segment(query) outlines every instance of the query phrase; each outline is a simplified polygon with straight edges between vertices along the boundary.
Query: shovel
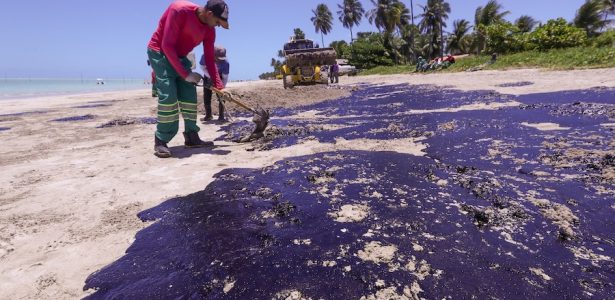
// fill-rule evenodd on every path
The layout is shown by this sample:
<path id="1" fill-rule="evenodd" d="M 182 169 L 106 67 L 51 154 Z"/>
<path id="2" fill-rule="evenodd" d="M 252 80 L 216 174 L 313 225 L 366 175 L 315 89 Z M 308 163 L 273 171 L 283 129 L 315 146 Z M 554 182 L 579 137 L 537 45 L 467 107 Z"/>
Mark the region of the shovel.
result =
<path id="1" fill-rule="evenodd" d="M 240 142 L 249 142 L 260 138 L 264 136 L 264 132 L 268 124 L 269 118 L 269 111 L 265 110 L 258 106 L 255 108 L 251 107 L 229 94 L 226 94 L 212 86 L 204 86 L 214 92 L 220 96 L 225 100 L 232 102 L 254 114 L 252 121 L 256 124 L 256 128 L 254 130 L 250 135 L 243 138 L 238 141 Z M 197 86 L 203 86 L 202 84 Z"/>

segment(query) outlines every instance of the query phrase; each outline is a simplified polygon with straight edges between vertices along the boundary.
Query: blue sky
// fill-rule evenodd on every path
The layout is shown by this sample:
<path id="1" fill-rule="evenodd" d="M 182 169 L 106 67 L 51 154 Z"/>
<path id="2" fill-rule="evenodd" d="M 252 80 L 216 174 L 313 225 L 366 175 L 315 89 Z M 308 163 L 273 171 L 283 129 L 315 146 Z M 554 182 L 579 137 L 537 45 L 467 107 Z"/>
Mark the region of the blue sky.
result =
<path id="1" fill-rule="evenodd" d="M 100 1 L 66 0 L 53 1 L 32 0 L 28 1 L 4 1 L 0 15 L 2 46 L 0 50 L 0 77 L 30 77 L 97 78 L 147 78 L 149 73 L 146 63 L 146 46 L 158 22 L 159 18 L 172 0 L 112 0 Z M 292 29 L 300 27 L 310 39 L 320 42 L 320 34 L 316 34 L 311 22 L 312 10 L 320 3 L 326 3 L 335 16 L 333 31 L 325 37 L 325 45 L 334 40 L 350 40 L 349 32 L 337 19 L 337 6 L 343 0 L 227 0 L 230 11 L 230 30 L 218 29 L 217 42 L 228 49 L 232 80 L 256 79 L 260 73 L 270 71 L 270 61 L 292 34 Z M 571 21 L 584 0 L 499 0 L 505 9 L 511 12 L 507 19 L 512 21 L 521 15 L 529 15 L 541 21 L 561 17 Z M 473 23 L 475 9 L 485 4 L 488 0 L 449 0 L 452 10 L 448 23 L 463 18 Z M 361 25 L 352 31 L 377 31 L 365 18 Z M 420 8 L 427 0 L 414 0 L 415 15 L 420 13 Z M 361 0 L 366 11 L 373 7 L 369 0 Z M 203 52 L 199 46 L 195 51 L 198 56 Z M 193 1 L 198 4 L 204 4 L 205 0 Z M 411 0 L 403 0 L 408 6 Z"/>

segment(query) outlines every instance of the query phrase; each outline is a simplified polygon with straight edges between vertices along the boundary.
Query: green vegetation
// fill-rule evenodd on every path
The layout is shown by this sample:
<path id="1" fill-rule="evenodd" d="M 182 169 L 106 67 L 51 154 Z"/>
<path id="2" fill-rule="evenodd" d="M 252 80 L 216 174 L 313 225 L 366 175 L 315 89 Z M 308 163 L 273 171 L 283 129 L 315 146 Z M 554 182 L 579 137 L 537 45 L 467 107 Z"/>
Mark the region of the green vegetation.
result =
<path id="1" fill-rule="evenodd" d="M 262 80 L 268 79 L 275 78 L 277 74 L 273 72 L 265 72 L 267 73 L 263 73 L 259 75 L 259 79 L 264 79 Z"/>
<path id="2" fill-rule="evenodd" d="M 368 69 L 380 66 L 389 66 L 394 64 L 394 61 L 389 56 L 384 43 L 385 38 L 380 34 L 370 33 L 368 34 L 359 34 L 359 38 L 350 46 L 349 62 L 360 69 Z"/>
<path id="3" fill-rule="evenodd" d="M 342 40 L 338 41 L 334 41 L 328 46 L 335 49 L 338 56 L 341 57 L 346 57 L 350 55 L 350 47 L 346 41 Z"/>
<path id="4" fill-rule="evenodd" d="M 566 69 L 589 68 L 615 67 L 615 48 L 609 47 L 596 48 L 592 47 L 580 47 L 574 48 L 555 49 L 547 51 L 539 51 L 535 50 L 499 56 L 495 63 L 484 67 L 484 69 L 500 70 L 507 69 L 530 68 L 537 67 L 541 68 L 562 70 Z M 447 70 L 452 71 L 463 71 L 476 66 L 484 64 L 490 60 L 490 56 L 475 56 L 461 59 Z"/>
<path id="5" fill-rule="evenodd" d="M 549 20 L 546 25 L 540 27 L 529 34 L 529 40 L 528 45 L 524 46 L 525 49 L 533 49 L 543 50 L 573 47 L 577 47 L 585 44 L 587 40 L 587 36 L 583 29 L 575 27 L 566 23 L 565 19 L 559 18 L 555 20 Z"/>
<path id="6" fill-rule="evenodd" d="M 485 55 L 475 56 L 471 56 L 460 59 L 450 67 L 442 71 L 447 72 L 465 71 L 477 66 L 484 66 L 484 70 L 500 70 L 530 68 L 541 68 L 557 70 L 604 68 L 615 67 L 615 47 L 585 47 L 558 49 L 547 51 L 538 51 L 536 50 L 504 55 L 499 56 L 495 64 L 487 65 L 492 57 Z M 411 73 L 415 70 L 414 66 L 404 65 L 405 66 L 398 65 L 396 66 L 380 66 L 361 72 L 360 75 L 372 75 L 377 74 L 382 75 Z"/>
<path id="7" fill-rule="evenodd" d="M 615 44 L 615 29 L 610 29 L 615 22 L 612 18 L 615 13 L 615 0 L 587 0 L 577 9 L 575 19 L 569 21 L 559 18 L 540 23 L 531 16 L 522 15 L 512 23 L 505 18 L 511 14 L 497 0 L 488 0 L 485 5 L 476 8 L 473 23 L 464 19 L 452 20 L 453 29 L 445 31 L 451 7 L 447 0 L 428 0 L 417 14 L 419 19 L 416 23 L 412 0 L 408 8 L 402 0 L 370 0 L 372 7 L 364 9 L 359 0 L 338 0 L 338 20 L 343 27 L 350 30 L 350 43 L 343 41 L 334 41 L 328 46 L 335 48 L 340 58 L 345 58 L 359 69 L 364 70 L 363 74 L 389 74 L 414 70 L 417 62 L 423 59 L 429 62 L 448 54 L 456 55 L 469 54 L 474 56 L 459 60 L 447 70 L 452 71 L 464 70 L 473 67 L 488 69 L 525 68 L 535 67 L 557 69 L 613 67 Z M 316 33 L 321 33 L 321 41 L 324 47 L 324 35 L 329 33 L 334 25 L 332 14 L 326 4 L 318 4 L 311 19 Z M 358 32 L 355 40 L 352 29 L 360 23 L 363 17 L 376 28 L 378 32 Z M 495 64 L 482 66 L 496 52 L 499 58 Z M 271 65 L 275 70 L 282 64 L 279 60 L 273 59 Z M 424 68 L 431 71 L 435 68 Z"/>
<path id="8" fill-rule="evenodd" d="M 602 34 L 589 42 L 595 47 L 610 47 L 608 46 L 615 48 L 615 29 L 612 29 Z"/>
<path id="9" fill-rule="evenodd" d="M 375 67 L 371 69 L 365 70 L 360 72 L 359 75 L 380 75 L 403 74 L 410 73 L 414 72 L 415 68 L 414 66 L 408 65 L 397 65 L 393 66 L 381 66 Z"/>

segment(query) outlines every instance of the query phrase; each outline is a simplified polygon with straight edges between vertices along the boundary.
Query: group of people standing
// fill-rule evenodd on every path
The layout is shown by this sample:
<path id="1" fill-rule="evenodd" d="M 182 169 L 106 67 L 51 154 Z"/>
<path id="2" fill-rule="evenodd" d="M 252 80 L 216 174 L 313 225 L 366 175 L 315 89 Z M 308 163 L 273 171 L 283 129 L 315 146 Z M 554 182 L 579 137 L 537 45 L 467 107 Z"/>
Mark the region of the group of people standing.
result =
<path id="1" fill-rule="evenodd" d="M 184 138 L 186 147 L 214 147 L 213 142 L 201 140 L 198 133 L 200 129 L 197 125 L 197 96 L 196 85 L 203 82 L 205 94 L 206 121 L 212 119 L 211 108 L 212 91 L 208 87 L 213 87 L 223 94 L 217 96 L 223 98 L 229 96 L 228 92 L 224 91 L 230 69 L 226 57 L 226 50 L 221 47 L 215 48 L 216 27 L 229 28 L 228 19 L 228 6 L 224 0 L 209 0 L 203 7 L 187 1 L 176 1 L 170 4 L 160 19 L 158 26 L 150 40 L 147 48 L 148 60 L 153 70 L 155 82 L 155 91 L 158 97 L 157 127 L 155 132 L 154 155 L 163 158 L 171 157 L 172 153 L 167 145 L 177 133 L 179 129 L 179 114 L 184 119 Z M 204 53 L 200 63 L 208 76 L 204 77 L 198 73 L 192 71 L 191 63 L 187 56 L 198 44 L 202 44 Z M 224 111 L 222 103 L 219 119 L 224 120 Z"/>

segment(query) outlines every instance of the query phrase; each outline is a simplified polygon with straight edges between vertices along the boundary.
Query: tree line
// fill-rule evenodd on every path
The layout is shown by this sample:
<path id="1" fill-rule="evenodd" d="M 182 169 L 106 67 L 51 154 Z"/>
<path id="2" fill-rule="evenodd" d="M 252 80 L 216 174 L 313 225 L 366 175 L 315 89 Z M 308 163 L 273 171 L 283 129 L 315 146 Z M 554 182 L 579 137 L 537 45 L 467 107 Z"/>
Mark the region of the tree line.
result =
<path id="1" fill-rule="evenodd" d="M 451 10 L 450 4 L 445 0 L 428 0 L 425 5 L 417 5 L 420 9 L 415 20 L 414 3 L 410 0 L 409 7 L 401 0 L 370 0 L 373 8 L 365 10 L 360 0 L 343 0 L 337 7 L 337 17 L 342 26 L 350 31 L 350 44 L 343 40 L 331 42 L 329 46 L 335 48 L 340 56 L 348 59 L 358 67 L 363 69 L 383 65 L 407 64 L 416 62 L 419 56 L 430 59 L 449 53 L 454 55 L 467 53 L 480 54 L 486 52 L 508 53 L 529 50 L 543 50 L 584 45 L 601 37 L 603 45 L 615 42 L 615 33 L 609 28 L 614 22 L 609 18 L 615 14 L 615 0 L 586 0 L 577 11 L 574 20 L 570 23 L 561 18 L 547 21 L 544 25 L 528 15 L 524 15 L 512 22 L 505 20 L 506 16 L 510 14 L 497 0 L 488 0 L 486 4 L 476 9 L 473 23 L 465 19 L 454 20 L 451 32 L 445 31 Z M 333 28 L 334 15 L 326 4 L 320 3 L 312 12 L 311 20 L 316 32 L 321 34 L 321 45 L 325 45 L 324 38 Z M 378 32 L 359 32 L 354 36 L 352 29 L 366 20 L 376 28 Z M 281 64 L 280 60 L 272 59 L 272 67 L 276 70 Z M 298 27 L 294 32 L 305 35 Z M 281 59 L 283 53 L 278 53 Z"/>

